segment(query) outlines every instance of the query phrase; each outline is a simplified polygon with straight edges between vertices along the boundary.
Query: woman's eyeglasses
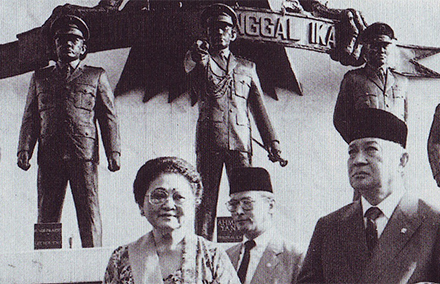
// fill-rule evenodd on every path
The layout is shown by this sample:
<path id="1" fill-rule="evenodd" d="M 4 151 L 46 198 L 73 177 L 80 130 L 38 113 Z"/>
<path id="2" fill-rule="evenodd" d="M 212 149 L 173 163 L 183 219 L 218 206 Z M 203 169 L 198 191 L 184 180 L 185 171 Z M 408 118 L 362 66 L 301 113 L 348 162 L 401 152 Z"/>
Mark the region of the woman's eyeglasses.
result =
<path id="1" fill-rule="evenodd" d="M 148 200 L 150 204 L 155 205 L 161 205 L 165 203 L 166 203 L 170 196 L 170 193 L 166 190 L 161 188 L 157 188 L 149 192 L 148 196 Z M 173 199 L 174 203 L 178 205 L 182 205 L 187 199 L 187 198 L 183 196 L 178 192 L 173 191 L 171 194 Z"/>

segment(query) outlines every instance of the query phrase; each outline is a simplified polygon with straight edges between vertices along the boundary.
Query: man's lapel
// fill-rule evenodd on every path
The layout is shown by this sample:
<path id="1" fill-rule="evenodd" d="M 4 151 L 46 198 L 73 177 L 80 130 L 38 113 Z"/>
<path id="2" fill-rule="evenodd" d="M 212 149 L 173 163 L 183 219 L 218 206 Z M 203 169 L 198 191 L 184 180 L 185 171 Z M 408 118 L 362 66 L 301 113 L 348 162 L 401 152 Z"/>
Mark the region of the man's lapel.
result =
<path id="1" fill-rule="evenodd" d="M 365 68 L 366 74 L 368 79 L 376 85 L 382 92 L 385 90 L 385 86 L 383 81 L 381 80 L 373 69 L 369 67 L 367 67 Z"/>
<path id="2" fill-rule="evenodd" d="M 70 75 L 67 79 L 67 82 L 70 82 L 74 80 L 80 76 L 83 72 L 83 64 L 84 63 L 80 62 L 77 67 Z"/>
<path id="3" fill-rule="evenodd" d="M 283 251 L 282 243 L 276 238 L 273 238 L 268 244 L 262 256 L 254 274 L 251 281 L 251 284 L 268 283 L 266 279 L 273 279 L 272 273 L 276 270 L 275 269 L 280 262 L 280 258 Z"/>
<path id="4" fill-rule="evenodd" d="M 63 81 L 60 76 L 59 72 L 59 68 L 58 65 L 54 65 L 51 70 L 48 74 L 49 75 L 44 78 L 44 85 L 49 88 L 60 83 Z M 55 85 L 54 83 L 55 81 Z"/>
<path id="5" fill-rule="evenodd" d="M 395 78 L 393 74 L 392 73 L 388 67 L 386 70 L 386 86 L 385 88 L 386 92 L 391 89 L 395 82 Z"/>
<path id="6" fill-rule="evenodd" d="M 222 71 L 222 72 L 226 73 L 227 72 L 228 62 L 223 59 L 220 54 L 217 54 L 211 57 L 212 59 L 215 63 Z"/>
<path id="7" fill-rule="evenodd" d="M 236 66 L 237 66 L 238 63 L 236 58 L 232 53 L 232 51 L 229 56 L 228 65 L 228 73 L 231 74 Z"/>
<path id="8" fill-rule="evenodd" d="M 238 263 L 240 255 L 241 250 L 244 244 L 240 243 L 236 245 L 227 250 L 227 253 L 230 259 L 232 264 L 236 271 L 238 271 Z"/>
<path id="9" fill-rule="evenodd" d="M 339 238 L 338 243 L 345 244 L 343 253 L 347 259 L 350 266 L 349 268 L 353 277 L 353 283 L 362 276 L 362 269 L 369 257 L 365 234 L 365 229 L 364 225 L 362 207 L 359 199 L 353 203 L 352 211 L 351 209 L 345 216 L 342 216 L 342 225 L 340 234 L 336 235 L 335 238 Z"/>
<path id="10" fill-rule="evenodd" d="M 135 242 L 128 245 L 129 261 L 133 275 L 134 284 L 163 284 L 159 262 L 159 260 L 155 246 L 152 232 L 150 232 Z"/>
<path id="11" fill-rule="evenodd" d="M 405 194 L 396 208 L 385 228 L 374 251 L 371 259 L 365 267 L 361 281 L 365 283 L 374 283 L 379 282 L 380 278 L 390 267 L 389 262 L 395 259 L 422 223 L 422 218 L 418 213 L 418 207 L 417 200 L 409 197 L 408 194 Z"/>

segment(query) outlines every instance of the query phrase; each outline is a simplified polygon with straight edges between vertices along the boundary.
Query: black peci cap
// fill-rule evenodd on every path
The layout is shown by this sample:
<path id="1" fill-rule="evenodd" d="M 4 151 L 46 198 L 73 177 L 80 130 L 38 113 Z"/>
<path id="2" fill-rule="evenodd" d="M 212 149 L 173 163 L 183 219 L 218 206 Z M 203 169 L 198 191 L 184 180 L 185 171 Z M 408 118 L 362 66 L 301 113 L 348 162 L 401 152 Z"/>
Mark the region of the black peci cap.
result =
<path id="1" fill-rule="evenodd" d="M 229 179 L 230 187 L 230 194 L 246 191 L 264 191 L 273 193 L 273 191 L 270 176 L 266 169 L 257 167 L 244 167 L 240 168 L 236 168 L 232 170 L 231 175 Z"/>
<path id="2" fill-rule="evenodd" d="M 339 133 L 348 144 L 357 139 L 366 138 L 379 138 L 400 144 L 405 149 L 407 139 L 408 129 L 406 123 L 391 113 L 380 109 L 368 108 L 361 109 L 355 111 L 357 112 L 352 117 L 348 124 L 349 126 Z"/>
<path id="3" fill-rule="evenodd" d="M 202 25 L 204 26 L 208 26 L 214 22 L 224 22 L 234 27 L 237 26 L 238 20 L 236 12 L 229 6 L 221 3 L 216 3 L 206 8 L 202 13 L 201 20 L 202 18 Z"/>
<path id="4" fill-rule="evenodd" d="M 379 42 L 392 43 L 392 40 L 395 40 L 394 32 L 393 30 L 388 24 L 380 22 L 376 22 L 367 27 L 360 35 L 360 39 L 362 43 L 370 43 Z"/>
<path id="5" fill-rule="evenodd" d="M 56 19 L 52 24 L 50 28 L 50 33 L 52 37 L 60 35 L 66 35 L 68 34 L 75 35 L 82 38 L 87 41 L 90 36 L 90 32 L 88 27 L 84 20 L 83 20 L 77 16 L 73 15 L 63 15 Z"/>

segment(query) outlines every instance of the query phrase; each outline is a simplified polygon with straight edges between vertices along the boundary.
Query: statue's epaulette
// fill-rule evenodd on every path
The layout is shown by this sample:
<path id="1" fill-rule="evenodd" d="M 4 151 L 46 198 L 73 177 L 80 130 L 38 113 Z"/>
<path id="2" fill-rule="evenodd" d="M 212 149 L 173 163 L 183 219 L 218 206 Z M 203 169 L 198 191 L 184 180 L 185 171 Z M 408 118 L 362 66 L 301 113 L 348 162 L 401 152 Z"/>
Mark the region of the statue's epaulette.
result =
<path id="1" fill-rule="evenodd" d="M 345 75 L 357 75 L 364 74 L 365 70 L 364 72 L 364 67 L 360 67 L 362 68 L 358 68 L 347 71 Z"/>
<path id="2" fill-rule="evenodd" d="M 238 61 L 242 64 L 246 66 L 251 67 L 256 64 L 254 62 L 242 56 L 237 56 L 237 55 L 235 56 L 237 61 Z"/>
<path id="3" fill-rule="evenodd" d="M 97 74 L 99 77 L 98 73 L 99 74 L 104 72 L 104 70 L 102 67 L 98 67 L 86 65 L 83 65 L 84 72 L 85 71 L 87 72 L 85 73 L 92 74 Z"/>
<path id="4" fill-rule="evenodd" d="M 98 67 L 87 65 L 83 65 L 84 68 L 94 69 L 98 71 L 103 70 L 103 68 L 102 67 Z"/>
<path id="5" fill-rule="evenodd" d="M 55 68 L 54 64 L 43 68 L 39 69 L 35 71 L 35 77 L 39 78 L 43 78 L 48 76 Z"/>

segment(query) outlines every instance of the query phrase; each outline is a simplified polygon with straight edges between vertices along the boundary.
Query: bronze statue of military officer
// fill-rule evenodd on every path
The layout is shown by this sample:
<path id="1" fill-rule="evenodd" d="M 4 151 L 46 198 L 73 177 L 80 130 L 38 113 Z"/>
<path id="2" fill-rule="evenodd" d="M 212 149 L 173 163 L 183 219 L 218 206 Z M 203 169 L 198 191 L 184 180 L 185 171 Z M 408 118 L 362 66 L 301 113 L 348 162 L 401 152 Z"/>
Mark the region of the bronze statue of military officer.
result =
<path id="1" fill-rule="evenodd" d="M 347 72 L 342 80 L 339 93 L 334 111 L 334 125 L 339 132 L 345 131 L 349 121 L 356 111 L 365 108 L 375 108 L 384 110 L 393 114 L 402 120 L 406 121 L 408 115 L 407 94 L 407 88 L 408 80 L 404 77 L 396 74 L 390 64 L 391 51 L 396 40 L 393 29 L 388 25 L 384 23 L 376 22 L 367 27 L 360 35 L 360 39 L 363 45 L 362 53 L 365 59 L 366 63 L 364 67 Z"/>
<path id="2" fill-rule="evenodd" d="M 82 244 L 83 248 L 101 246 L 102 240 L 101 218 L 99 210 L 97 168 L 99 161 L 97 121 L 100 126 L 102 139 L 108 161 L 108 169 L 113 172 L 120 169 L 120 141 L 113 93 L 104 69 L 85 65 L 81 62 L 86 56 L 87 48 L 86 44 L 89 37 L 89 28 L 81 18 L 71 15 L 64 15 L 55 20 L 51 26 L 50 33 L 53 38 L 56 50 L 57 60 L 56 64 L 36 71 L 32 77 L 25 107 L 20 134 L 18 150 L 18 166 L 24 170 L 28 170 L 35 145 L 38 140 L 38 223 L 60 222 L 62 208 L 68 181 L 73 194 Z"/>
<path id="3" fill-rule="evenodd" d="M 237 16 L 234 10 L 225 4 L 214 4 L 205 9 L 202 15 L 202 23 L 207 29 L 208 42 L 199 39 L 187 54 L 185 62 L 185 70 L 191 74 L 193 91 L 198 95 L 199 113 L 196 134 L 197 167 L 202 176 L 205 190 L 196 218 L 196 233 L 212 240 L 216 215 L 219 186 L 224 163 L 229 177 L 232 168 L 251 166 L 252 150 L 252 142 L 249 112 L 252 112 L 256 124 L 270 157 L 280 157 L 279 141 L 271 124 L 263 102 L 263 94 L 254 63 L 242 58 L 237 57 L 229 51 L 229 46 L 237 37 Z"/>

